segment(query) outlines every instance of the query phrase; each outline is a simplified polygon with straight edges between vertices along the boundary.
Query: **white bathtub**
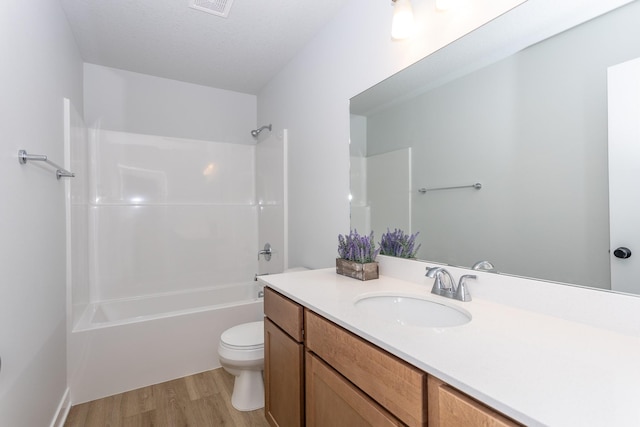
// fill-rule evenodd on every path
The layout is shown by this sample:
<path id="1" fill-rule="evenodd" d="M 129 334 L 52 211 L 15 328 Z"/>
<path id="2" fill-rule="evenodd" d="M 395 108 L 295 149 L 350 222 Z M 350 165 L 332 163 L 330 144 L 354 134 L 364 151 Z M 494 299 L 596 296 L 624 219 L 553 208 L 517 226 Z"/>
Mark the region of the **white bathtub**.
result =
<path id="1" fill-rule="evenodd" d="M 150 296 L 105 301 L 91 304 L 86 308 L 82 316 L 73 330 L 74 332 L 103 327 L 109 327 L 128 323 L 152 320 L 165 317 L 223 308 L 256 301 L 261 295 L 262 287 L 255 282 L 245 284 L 237 284 L 214 287 L 195 291 L 167 293 Z"/>
<path id="2" fill-rule="evenodd" d="M 69 380 L 72 404 L 77 404 L 153 384 L 220 367 L 217 355 L 217 348 L 221 333 L 228 328 L 241 323 L 263 319 L 263 303 L 259 293 L 262 289 L 256 281 L 245 284 L 235 284 L 187 292 L 156 295 L 149 297 L 107 301 L 92 304 L 87 307 L 75 326 L 69 338 Z"/>

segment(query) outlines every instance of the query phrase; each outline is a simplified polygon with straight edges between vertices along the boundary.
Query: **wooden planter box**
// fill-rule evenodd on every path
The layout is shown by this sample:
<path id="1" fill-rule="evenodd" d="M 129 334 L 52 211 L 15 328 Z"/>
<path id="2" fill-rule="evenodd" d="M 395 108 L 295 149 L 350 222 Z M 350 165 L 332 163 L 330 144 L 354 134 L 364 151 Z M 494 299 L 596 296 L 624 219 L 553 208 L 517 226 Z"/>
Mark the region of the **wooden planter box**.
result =
<path id="1" fill-rule="evenodd" d="M 336 260 L 336 270 L 337 274 L 346 276 L 364 281 L 367 280 L 376 279 L 379 277 L 378 262 L 365 263 L 365 264 L 338 258 Z"/>

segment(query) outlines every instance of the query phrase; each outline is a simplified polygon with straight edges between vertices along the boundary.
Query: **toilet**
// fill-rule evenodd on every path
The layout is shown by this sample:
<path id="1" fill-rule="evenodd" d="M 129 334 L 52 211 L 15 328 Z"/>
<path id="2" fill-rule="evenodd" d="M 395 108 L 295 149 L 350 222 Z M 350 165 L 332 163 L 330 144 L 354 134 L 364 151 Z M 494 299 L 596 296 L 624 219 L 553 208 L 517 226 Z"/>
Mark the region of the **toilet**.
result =
<path id="1" fill-rule="evenodd" d="M 234 408 L 240 411 L 251 411 L 264 407 L 264 382 L 263 378 L 264 360 L 264 321 L 258 321 L 238 325 L 230 328 L 222 333 L 218 349 L 219 362 L 225 370 L 236 377 L 235 379 L 231 402 Z"/>

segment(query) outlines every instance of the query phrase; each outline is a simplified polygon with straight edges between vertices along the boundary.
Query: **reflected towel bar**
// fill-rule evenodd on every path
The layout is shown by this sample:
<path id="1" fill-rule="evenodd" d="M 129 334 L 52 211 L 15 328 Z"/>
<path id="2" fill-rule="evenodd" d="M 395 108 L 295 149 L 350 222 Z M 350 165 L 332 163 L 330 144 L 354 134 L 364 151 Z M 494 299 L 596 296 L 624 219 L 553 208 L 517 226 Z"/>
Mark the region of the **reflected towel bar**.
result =
<path id="1" fill-rule="evenodd" d="M 483 188 L 481 183 L 476 183 L 471 185 L 455 186 L 446 187 L 430 188 L 422 188 L 418 189 L 418 192 L 422 194 L 426 193 L 428 191 L 432 191 L 447 190 L 451 189 L 472 188 L 479 189 Z"/>
<path id="2" fill-rule="evenodd" d="M 56 178 L 59 179 L 62 177 L 75 177 L 75 174 L 61 167 L 55 163 L 49 160 L 46 155 L 30 154 L 27 153 L 26 150 L 18 150 L 18 159 L 20 164 L 25 164 L 29 161 L 41 161 L 46 163 L 52 166 L 56 169 Z"/>

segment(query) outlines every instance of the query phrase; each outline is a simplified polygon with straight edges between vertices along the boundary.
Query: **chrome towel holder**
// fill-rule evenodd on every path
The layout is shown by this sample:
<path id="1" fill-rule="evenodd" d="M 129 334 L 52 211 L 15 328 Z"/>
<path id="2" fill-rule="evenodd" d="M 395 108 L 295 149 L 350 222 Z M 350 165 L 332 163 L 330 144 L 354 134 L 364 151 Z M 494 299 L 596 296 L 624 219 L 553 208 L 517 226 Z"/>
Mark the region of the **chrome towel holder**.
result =
<path id="1" fill-rule="evenodd" d="M 75 177 L 75 174 L 61 167 L 55 163 L 49 160 L 46 155 L 30 154 L 27 153 L 26 150 L 18 150 L 18 159 L 20 164 L 25 164 L 29 161 L 41 161 L 46 163 L 56 169 L 56 178 L 59 179 L 62 177 Z"/>
<path id="2" fill-rule="evenodd" d="M 422 188 L 418 189 L 419 193 L 423 194 L 429 191 L 449 190 L 451 189 L 472 188 L 476 189 L 478 190 L 482 188 L 482 184 L 478 182 L 475 183 L 470 185 L 452 186 L 448 187 L 430 188 Z"/>

